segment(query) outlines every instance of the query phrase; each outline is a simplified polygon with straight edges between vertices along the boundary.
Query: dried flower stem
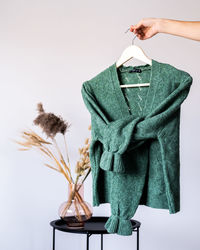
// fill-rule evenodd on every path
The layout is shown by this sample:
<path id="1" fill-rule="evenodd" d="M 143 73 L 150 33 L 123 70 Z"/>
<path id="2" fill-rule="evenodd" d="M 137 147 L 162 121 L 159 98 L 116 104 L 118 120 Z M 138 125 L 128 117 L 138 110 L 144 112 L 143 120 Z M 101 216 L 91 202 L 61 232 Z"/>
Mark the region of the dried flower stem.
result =
<path id="1" fill-rule="evenodd" d="M 61 173 L 61 171 L 56 168 L 55 168 L 52 166 L 48 164 L 44 163 L 44 165 L 48 167 Z"/>
<path id="2" fill-rule="evenodd" d="M 40 151 L 41 152 L 45 154 L 45 157 L 47 154 L 50 158 L 51 159 L 53 158 L 54 161 L 59 168 L 59 169 L 53 167 L 48 164 L 45 164 L 46 166 L 59 172 L 63 174 L 67 180 L 71 183 L 69 176 L 67 174 L 63 169 L 59 162 L 53 154 L 49 149 L 45 147 L 45 148 L 48 152 L 45 151 L 42 147 L 38 147 L 38 148 Z"/>
<path id="3" fill-rule="evenodd" d="M 77 206 L 78 202 L 77 197 L 75 197 L 74 203 L 77 216 L 79 221 L 83 220 L 82 219 Z"/>
<path id="4" fill-rule="evenodd" d="M 80 185 L 77 190 L 77 193 L 83 184 L 85 180 L 89 174 L 91 170 L 91 169 L 90 167 L 87 173 L 83 179 Z"/>
<path id="5" fill-rule="evenodd" d="M 66 151 L 67 161 L 69 165 L 70 168 L 70 162 L 69 157 L 67 144 L 65 135 L 63 135 L 64 139 L 64 142 Z"/>
<path id="6" fill-rule="evenodd" d="M 91 212 L 87 205 L 83 200 L 80 194 L 76 191 L 76 196 L 84 211 L 87 218 L 89 218 L 91 214 Z"/>
<path id="7" fill-rule="evenodd" d="M 74 198 L 76 190 L 76 185 L 77 187 L 78 180 L 80 176 L 79 173 L 76 177 L 75 183 L 74 183 L 73 196 L 72 197 Z"/>
<path id="8" fill-rule="evenodd" d="M 71 184 L 71 181 L 68 175 L 63 169 L 61 165 L 57 159 L 53 154 L 47 147 L 43 146 L 48 152 L 52 157 L 58 166 L 60 171 Z"/>
<path id="9" fill-rule="evenodd" d="M 86 216 L 86 218 L 90 218 L 91 214 L 91 212 L 87 205 L 84 201 L 80 194 L 79 193 L 76 189 L 76 184 L 74 184 L 73 187 L 74 187 L 73 190 L 71 190 L 68 201 L 67 201 L 66 205 L 63 210 L 61 214 L 61 216 L 62 218 L 65 214 L 67 210 L 70 206 L 72 202 L 72 200 L 75 200 L 75 197 L 77 199 L 79 203 L 82 207 Z"/>
<path id="10" fill-rule="evenodd" d="M 60 157 L 60 160 L 64 167 L 66 172 L 68 172 L 70 176 L 71 182 L 74 183 L 73 179 L 71 175 L 71 171 L 70 170 L 65 162 L 65 161 L 61 152 L 59 148 L 55 138 L 52 138 L 52 142 L 53 141 L 58 152 Z"/>

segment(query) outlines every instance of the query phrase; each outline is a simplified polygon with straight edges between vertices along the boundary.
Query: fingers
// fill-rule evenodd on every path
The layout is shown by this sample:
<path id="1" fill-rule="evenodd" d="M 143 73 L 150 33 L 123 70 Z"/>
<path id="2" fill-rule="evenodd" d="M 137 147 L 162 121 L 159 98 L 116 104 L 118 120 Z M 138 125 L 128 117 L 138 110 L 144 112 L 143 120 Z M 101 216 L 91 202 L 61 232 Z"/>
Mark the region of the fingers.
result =
<path id="1" fill-rule="evenodd" d="M 133 32 L 134 32 L 135 26 L 133 25 L 130 26 L 130 31 Z"/>
<path id="2" fill-rule="evenodd" d="M 142 19 L 135 25 L 131 25 L 130 30 L 131 31 L 135 33 L 136 31 L 137 33 L 137 31 L 142 29 L 143 26 L 144 28 L 144 19 Z"/>
<path id="3" fill-rule="evenodd" d="M 129 30 L 134 33 L 136 34 L 139 39 L 144 40 L 149 38 L 153 36 L 159 32 L 158 26 L 159 28 L 159 23 L 160 19 L 156 18 L 143 18 L 135 25 L 131 25 Z"/>
<path id="4" fill-rule="evenodd" d="M 137 25 L 131 25 L 130 30 L 130 31 L 135 33 L 139 30 L 139 26 Z"/>
<path id="5" fill-rule="evenodd" d="M 144 26 L 139 24 L 140 25 L 131 25 L 130 30 L 132 32 L 136 34 L 139 39 L 143 39 L 145 36 L 145 27 Z"/>

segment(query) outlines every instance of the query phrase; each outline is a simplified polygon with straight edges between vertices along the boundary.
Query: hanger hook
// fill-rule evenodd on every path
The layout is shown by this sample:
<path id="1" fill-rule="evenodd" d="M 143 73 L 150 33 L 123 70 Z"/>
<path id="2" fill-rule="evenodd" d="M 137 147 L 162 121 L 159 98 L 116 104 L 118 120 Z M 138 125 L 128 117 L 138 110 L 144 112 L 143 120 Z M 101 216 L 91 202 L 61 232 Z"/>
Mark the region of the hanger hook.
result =
<path id="1" fill-rule="evenodd" d="M 132 41 L 132 46 L 134 44 L 134 40 L 137 36 L 136 34 Z"/>
<path id="2" fill-rule="evenodd" d="M 136 34 L 132 40 L 132 46 L 134 44 L 134 40 L 137 36 Z M 131 29 L 129 28 L 124 32 L 126 33 Z"/>

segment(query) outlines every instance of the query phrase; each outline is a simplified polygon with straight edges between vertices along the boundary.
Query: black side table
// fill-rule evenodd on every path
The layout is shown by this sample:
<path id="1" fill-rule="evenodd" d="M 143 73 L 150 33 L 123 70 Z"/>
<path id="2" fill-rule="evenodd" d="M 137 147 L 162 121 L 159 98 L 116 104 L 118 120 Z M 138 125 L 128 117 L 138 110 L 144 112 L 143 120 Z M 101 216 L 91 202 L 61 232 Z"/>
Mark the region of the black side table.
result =
<path id="1" fill-rule="evenodd" d="M 85 222 L 84 227 L 85 228 L 76 229 L 72 229 L 67 227 L 66 222 L 62 220 L 61 219 L 50 222 L 50 224 L 53 228 L 53 250 L 55 250 L 55 231 L 56 229 L 60 231 L 71 233 L 84 234 L 86 234 L 86 250 L 89 250 L 89 237 L 93 234 L 100 234 L 101 236 L 101 250 L 103 250 L 103 234 L 109 234 L 105 228 L 104 227 L 105 224 L 109 217 L 100 216 L 92 216 L 90 219 Z M 139 221 L 133 220 L 131 218 L 132 228 L 133 232 L 136 232 L 137 234 L 137 248 L 135 249 L 139 250 L 139 229 L 141 224 Z"/>

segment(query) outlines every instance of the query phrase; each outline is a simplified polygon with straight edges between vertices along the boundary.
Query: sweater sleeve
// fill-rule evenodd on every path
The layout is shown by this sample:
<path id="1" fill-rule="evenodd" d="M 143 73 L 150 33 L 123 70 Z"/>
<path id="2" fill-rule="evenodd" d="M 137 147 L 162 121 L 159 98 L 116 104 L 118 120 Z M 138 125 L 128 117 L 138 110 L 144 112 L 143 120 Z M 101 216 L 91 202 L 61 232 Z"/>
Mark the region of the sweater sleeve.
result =
<path id="1" fill-rule="evenodd" d="M 134 118 L 131 114 L 127 117 L 121 118 L 114 121 L 109 121 L 105 114 L 97 103 L 98 103 L 86 83 L 82 85 L 81 93 L 85 104 L 91 114 L 91 119 L 94 124 L 95 122 L 95 131 L 96 137 L 103 143 L 104 149 L 101 159 L 100 164 L 101 169 L 117 172 L 125 172 L 125 169 L 122 158 L 123 153 L 140 145 L 144 143 L 147 139 L 156 138 L 159 133 L 161 132 L 165 125 L 166 121 L 168 121 L 179 108 L 181 104 L 187 96 L 192 82 L 192 77 L 188 73 L 184 72 L 181 77 L 180 82 L 177 88 L 166 98 L 162 101 L 158 107 L 145 117 L 140 117 Z"/>
<path id="2" fill-rule="evenodd" d="M 172 118 L 173 120 L 173 115 L 178 111 L 181 105 L 188 95 L 193 79 L 191 75 L 186 72 L 183 71 L 182 78 L 181 76 L 180 83 L 176 89 L 170 93 L 166 99 L 161 102 L 159 106 L 154 109 L 150 114 L 146 116 L 144 120 L 137 124 L 136 129 L 133 135 L 132 139 L 134 140 L 138 140 L 151 138 L 156 139 L 158 135 L 159 134 L 160 134 L 165 127 L 165 124 Z"/>

